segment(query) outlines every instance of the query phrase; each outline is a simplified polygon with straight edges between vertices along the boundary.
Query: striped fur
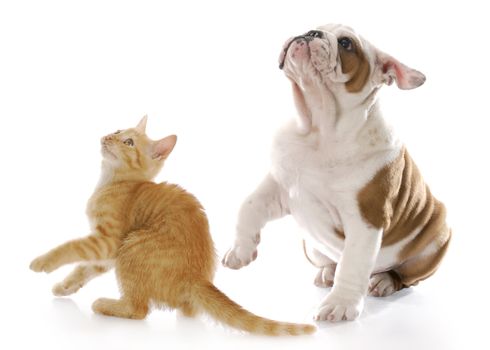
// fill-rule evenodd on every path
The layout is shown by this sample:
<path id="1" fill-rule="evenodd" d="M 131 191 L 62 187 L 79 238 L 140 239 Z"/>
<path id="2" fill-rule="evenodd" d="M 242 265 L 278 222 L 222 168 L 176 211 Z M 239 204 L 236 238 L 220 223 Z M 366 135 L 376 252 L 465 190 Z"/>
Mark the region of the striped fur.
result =
<path id="1" fill-rule="evenodd" d="M 102 150 L 103 158 L 101 179 L 87 206 L 87 213 L 93 230 L 89 236 L 64 243 L 34 260 L 29 267 L 36 272 L 50 272 L 65 264 L 83 262 L 61 282 L 54 286 L 53 293 L 59 296 L 72 294 L 93 278 L 104 273 L 115 266 L 121 293 L 119 300 L 101 298 L 95 301 L 92 307 L 96 313 L 127 318 L 141 319 L 146 317 L 150 304 L 179 309 L 185 316 L 193 316 L 202 310 L 226 325 L 249 332 L 268 335 L 293 335 L 308 334 L 316 331 L 314 326 L 273 321 L 257 316 L 242 308 L 215 287 L 212 283 L 216 267 L 216 259 L 207 218 L 203 208 L 195 197 L 176 185 L 165 183 L 157 184 L 151 181 L 158 172 L 175 145 L 176 137 L 170 136 L 158 141 L 152 141 L 145 136 L 146 117 L 136 127 L 109 135 L 102 139 Z"/>

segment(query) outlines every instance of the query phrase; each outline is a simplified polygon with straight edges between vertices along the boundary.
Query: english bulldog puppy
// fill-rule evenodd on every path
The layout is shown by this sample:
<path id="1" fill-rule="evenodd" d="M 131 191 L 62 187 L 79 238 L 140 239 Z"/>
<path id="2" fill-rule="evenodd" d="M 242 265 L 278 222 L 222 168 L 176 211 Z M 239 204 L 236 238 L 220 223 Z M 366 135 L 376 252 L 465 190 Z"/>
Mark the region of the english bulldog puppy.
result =
<path id="1" fill-rule="evenodd" d="M 273 145 L 270 170 L 261 184 L 245 201 L 240 209 L 234 246 L 223 257 L 223 265 L 237 270 L 256 259 L 261 230 L 268 221 L 291 215 L 308 234 L 304 238 L 304 251 L 309 261 L 319 269 L 315 285 L 333 288 L 319 306 L 315 319 L 332 321 L 355 320 L 362 312 L 365 295 L 387 296 L 401 289 L 415 285 L 435 272 L 446 252 L 451 236 L 451 231 L 446 223 L 446 208 L 431 193 L 406 148 L 383 118 L 377 97 L 381 85 L 395 83 L 401 90 L 415 89 L 424 83 L 425 76 L 378 49 L 350 28 L 342 25 L 330 24 L 289 39 L 280 54 L 279 64 L 291 84 L 298 117 L 279 130 Z"/>

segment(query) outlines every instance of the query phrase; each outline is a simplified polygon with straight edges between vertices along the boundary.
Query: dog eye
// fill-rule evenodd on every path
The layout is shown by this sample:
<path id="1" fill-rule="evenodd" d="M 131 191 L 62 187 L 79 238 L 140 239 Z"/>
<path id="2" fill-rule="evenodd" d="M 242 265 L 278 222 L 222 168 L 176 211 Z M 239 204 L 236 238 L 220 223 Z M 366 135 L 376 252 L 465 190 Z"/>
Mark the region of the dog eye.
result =
<path id="1" fill-rule="evenodd" d="M 129 138 L 130 139 L 126 139 L 124 142 L 124 144 L 128 145 L 129 146 L 134 146 L 134 142 L 133 139 Z"/>
<path id="2" fill-rule="evenodd" d="M 353 45 L 351 39 L 347 38 L 348 37 L 343 37 L 338 40 L 338 42 L 342 47 L 348 51 L 351 51 L 353 49 Z"/>

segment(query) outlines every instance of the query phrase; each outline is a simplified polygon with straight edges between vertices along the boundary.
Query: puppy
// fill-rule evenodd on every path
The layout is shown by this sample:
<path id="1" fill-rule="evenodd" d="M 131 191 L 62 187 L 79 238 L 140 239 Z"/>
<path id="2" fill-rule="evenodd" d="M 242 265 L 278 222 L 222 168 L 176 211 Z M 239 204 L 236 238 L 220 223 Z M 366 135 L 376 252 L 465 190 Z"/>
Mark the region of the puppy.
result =
<path id="1" fill-rule="evenodd" d="M 334 286 L 318 309 L 315 319 L 332 321 L 355 320 L 362 312 L 365 295 L 386 296 L 424 280 L 435 272 L 447 250 L 452 232 L 446 224 L 446 208 L 431 193 L 407 150 L 384 120 L 376 97 L 381 86 L 395 84 L 402 90 L 417 88 L 425 82 L 425 76 L 378 49 L 348 27 L 330 24 L 289 39 L 285 44 L 279 59 L 280 66 L 291 83 L 299 118 L 280 130 L 274 141 L 270 171 L 254 193 L 247 198 L 240 209 L 234 245 L 222 259 L 225 266 L 235 269 L 245 266 L 256 258 L 261 229 L 269 221 L 290 214 L 308 234 L 304 239 L 304 250 L 309 261 L 320 269 L 314 283 L 320 286 Z"/>

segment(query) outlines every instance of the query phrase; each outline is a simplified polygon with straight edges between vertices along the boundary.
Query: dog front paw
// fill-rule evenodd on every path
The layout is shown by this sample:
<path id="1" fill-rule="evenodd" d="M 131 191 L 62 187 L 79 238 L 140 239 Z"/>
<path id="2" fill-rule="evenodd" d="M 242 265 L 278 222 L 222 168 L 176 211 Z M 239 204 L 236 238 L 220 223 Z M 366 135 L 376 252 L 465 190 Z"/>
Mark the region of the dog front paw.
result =
<path id="1" fill-rule="evenodd" d="M 351 321 L 357 319 L 362 311 L 364 302 L 363 298 L 350 298 L 335 292 L 331 292 L 322 303 L 319 308 L 317 313 L 314 317 L 315 321 L 328 321 L 332 322 L 345 321 Z"/>
<path id="2" fill-rule="evenodd" d="M 257 258 L 257 252 L 256 247 L 235 246 L 229 250 L 225 255 L 222 260 L 222 264 L 226 267 L 233 269 L 239 269 L 249 264 Z"/>

